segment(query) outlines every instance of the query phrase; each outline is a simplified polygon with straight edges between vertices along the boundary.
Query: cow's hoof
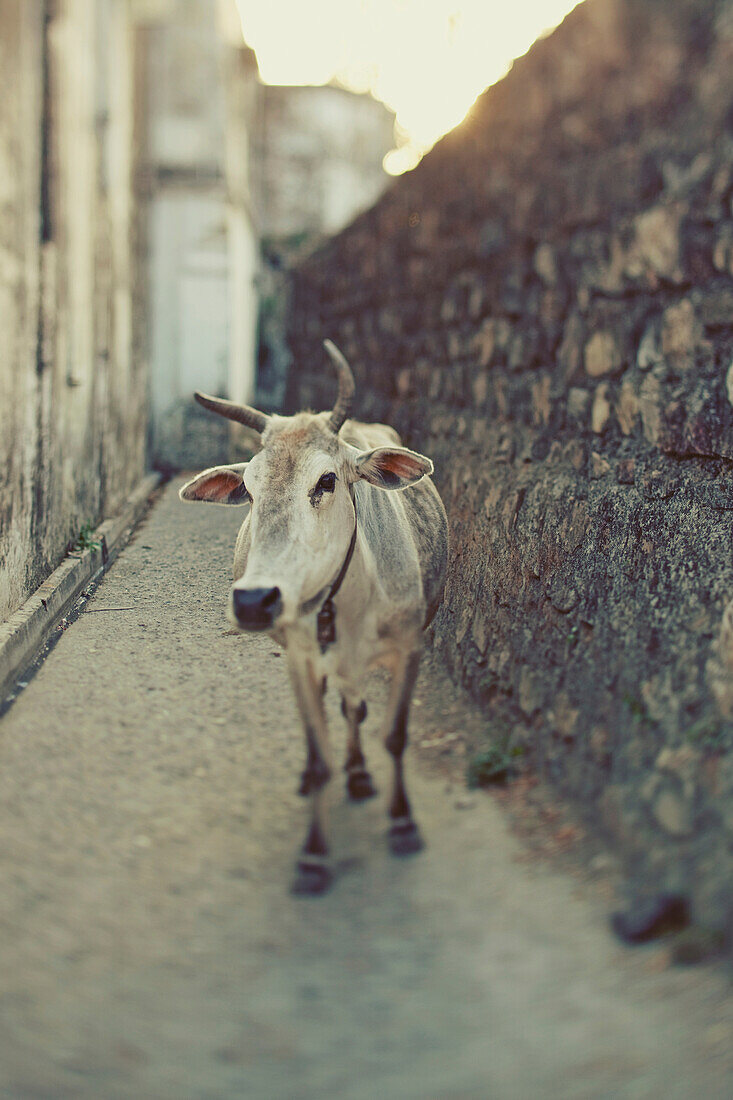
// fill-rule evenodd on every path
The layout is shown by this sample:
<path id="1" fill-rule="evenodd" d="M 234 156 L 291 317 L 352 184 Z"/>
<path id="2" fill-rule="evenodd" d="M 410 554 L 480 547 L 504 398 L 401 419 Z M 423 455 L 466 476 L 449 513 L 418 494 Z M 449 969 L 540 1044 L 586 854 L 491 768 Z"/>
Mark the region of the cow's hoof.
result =
<path id="1" fill-rule="evenodd" d="M 317 896 L 326 892 L 331 886 L 333 879 L 333 873 L 326 864 L 301 861 L 296 866 L 296 871 L 291 887 L 291 893 L 297 896 Z"/>
<path id="2" fill-rule="evenodd" d="M 350 799 L 354 801 L 363 801 L 375 796 L 377 792 L 370 775 L 366 770 L 361 770 L 352 772 L 348 775 L 347 782 L 347 791 Z"/>
<path id="3" fill-rule="evenodd" d="M 423 848 L 424 842 L 417 826 L 413 821 L 395 823 L 389 830 L 388 839 L 390 850 L 393 855 L 402 856 L 414 854 Z"/>
<path id="4" fill-rule="evenodd" d="M 300 782 L 297 793 L 302 796 L 306 796 L 321 789 L 330 777 L 330 771 L 326 765 L 317 763 L 313 763 L 306 766 L 301 775 Z"/>

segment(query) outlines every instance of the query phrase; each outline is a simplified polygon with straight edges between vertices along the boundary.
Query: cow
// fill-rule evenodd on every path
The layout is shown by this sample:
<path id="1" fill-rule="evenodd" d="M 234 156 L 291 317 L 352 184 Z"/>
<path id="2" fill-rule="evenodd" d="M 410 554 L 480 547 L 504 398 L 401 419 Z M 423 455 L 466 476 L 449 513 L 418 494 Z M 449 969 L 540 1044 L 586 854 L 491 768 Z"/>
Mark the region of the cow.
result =
<path id="1" fill-rule="evenodd" d="M 448 524 L 444 507 L 431 478 L 432 460 L 404 447 L 392 427 L 347 419 L 355 388 L 352 372 L 343 354 L 328 339 L 323 345 L 338 374 L 338 397 L 331 412 L 272 415 L 197 392 L 196 400 L 208 410 L 250 427 L 260 436 L 261 447 L 250 461 L 207 469 L 180 488 L 180 499 L 250 507 L 237 538 L 228 613 L 233 626 L 244 632 L 264 631 L 285 649 L 290 677 L 305 733 L 307 757 L 298 792 L 311 797 L 310 820 L 292 886 L 296 894 L 321 894 L 332 882 L 325 818 L 325 789 L 332 775 L 323 695 L 329 682 L 337 687 L 348 732 L 345 767 L 347 794 L 357 802 L 376 794 L 360 743 L 360 726 L 366 717 L 365 680 L 370 668 L 384 666 L 391 674 L 383 737 L 394 764 L 388 839 L 392 854 L 405 855 L 418 851 L 423 843 L 407 797 L 403 769 L 409 708 L 419 666 L 423 632 L 434 616 L 442 597 L 448 558 Z"/>

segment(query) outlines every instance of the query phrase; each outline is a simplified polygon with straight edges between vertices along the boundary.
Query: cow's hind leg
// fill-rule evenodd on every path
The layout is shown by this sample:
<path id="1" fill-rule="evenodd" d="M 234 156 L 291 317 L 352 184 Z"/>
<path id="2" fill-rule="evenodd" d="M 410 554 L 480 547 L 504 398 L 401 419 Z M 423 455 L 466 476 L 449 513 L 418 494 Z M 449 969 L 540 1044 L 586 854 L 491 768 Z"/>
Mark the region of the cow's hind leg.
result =
<path id="1" fill-rule="evenodd" d="M 295 695 L 304 725 L 307 747 L 307 764 L 301 780 L 300 792 L 309 795 L 311 800 L 311 815 L 307 833 L 296 867 L 296 872 L 292 887 L 293 893 L 313 895 L 323 893 L 330 886 L 332 879 L 326 834 L 325 789 L 331 774 L 328 762 L 328 737 L 321 685 L 308 661 L 291 660 L 289 664 Z"/>
<path id="2" fill-rule="evenodd" d="M 362 701 L 356 706 L 351 705 L 346 698 L 342 697 L 341 709 L 347 723 L 348 729 L 347 754 L 344 769 L 347 774 L 347 791 L 350 798 L 354 801 L 363 801 L 375 795 L 376 791 L 370 774 L 367 769 L 360 742 L 360 725 L 365 720 L 367 713 L 366 703 Z"/>
<path id="3" fill-rule="evenodd" d="M 422 837 L 414 821 L 404 784 L 403 757 L 407 742 L 407 727 L 410 703 L 419 667 L 420 652 L 413 652 L 402 658 L 393 676 L 387 710 L 387 733 L 385 744 L 394 761 L 394 783 L 389 812 L 392 823 L 389 833 L 389 844 L 394 855 L 406 855 L 419 851 L 423 845 Z"/>

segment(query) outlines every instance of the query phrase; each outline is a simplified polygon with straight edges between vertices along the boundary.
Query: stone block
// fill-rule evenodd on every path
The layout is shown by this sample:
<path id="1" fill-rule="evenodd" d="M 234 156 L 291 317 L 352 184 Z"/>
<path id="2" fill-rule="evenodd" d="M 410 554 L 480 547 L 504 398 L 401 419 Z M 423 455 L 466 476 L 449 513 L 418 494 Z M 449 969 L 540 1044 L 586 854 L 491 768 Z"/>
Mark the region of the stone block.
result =
<path id="1" fill-rule="evenodd" d="M 555 253 L 552 247 L 546 243 L 541 243 L 537 248 L 534 255 L 533 262 L 534 269 L 536 273 L 545 284 L 550 287 L 554 287 L 557 283 L 558 279 L 558 274 Z"/>
<path id="2" fill-rule="evenodd" d="M 632 278 L 640 278 L 649 272 L 675 282 L 681 278 L 680 261 L 680 228 L 681 212 L 678 206 L 657 205 L 639 214 L 634 221 L 634 239 L 626 259 L 625 273 Z"/>
<path id="3" fill-rule="evenodd" d="M 653 813 L 658 823 L 666 832 L 675 837 L 682 838 L 691 836 L 694 828 L 694 816 L 692 802 L 679 791 L 667 786 L 656 795 L 653 806 Z"/>
<path id="4" fill-rule="evenodd" d="M 637 352 L 637 365 L 640 370 L 645 371 L 661 362 L 663 357 L 659 342 L 658 324 L 655 322 L 648 324 L 645 330 Z"/>
<path id="5" fill-rule="evenodd" d="M 611 407 L 609 395 L 609 387 L 607 383 L 601 383 L 596 389 L 593 398 L 591 413 L 591 425 L 592 431 L 596 434 L 602 434 L 605 430 L 609 422 L 611 414 Z"/>
<path id="6" fill-rule="evenodd" d="M 577 387 L 571 387 L 568 392 L 567 403 L 568 414 L 572 417 L 583 423 L 587 420 L 587 416 L 591 401 L 591 394 L 588 390 Z"/>
<path id="7" fill-rule="evenodd" d="M 613 334 L 608 331 L 598 331 L 593 334 L 585 346 L 584 353 L 584 361 L 586 373 L 594 379 L 617 371 L 621 364 L 621 358 L 618 346 Z"/>
<path id="8" fill-rule="evenodd" d="M 594 480 L 599 480 L 606 476 L 610 471 L 610 463 L 606 458 L 595 452 L 591 452 L 591 462 L 590 477 Z"/>
<path id="9" fill-rule="evenodd" d="M 615 407 L 616 415 L 622 433 L 626 436 L 631 435 L 636 425 L 639 414 L 639 401 L 634 381 L 626 375 L 621 384 Z"/>
<path id="10" fill-rule="evenodd" d="M 481 367 L 487 367 L 490 363 L 492 359 L 496 345 L 496 326 L 493 319 L 489 318 L 482 323 L 473 340 L 472 349 L 478 358 L 478 365 Z"/>
<path id="11" fill-rule="evenodd" d="M 685 298 L 678 303 L 667 308 L 663 315 L 660 330 L 660 343 L 662 355 L 670 366 L 677 371 L 687 371 L 694 365 L 696 347 L 701 335 L 701 327 L 695 315 L 694 307 L 689 299 Z"/>

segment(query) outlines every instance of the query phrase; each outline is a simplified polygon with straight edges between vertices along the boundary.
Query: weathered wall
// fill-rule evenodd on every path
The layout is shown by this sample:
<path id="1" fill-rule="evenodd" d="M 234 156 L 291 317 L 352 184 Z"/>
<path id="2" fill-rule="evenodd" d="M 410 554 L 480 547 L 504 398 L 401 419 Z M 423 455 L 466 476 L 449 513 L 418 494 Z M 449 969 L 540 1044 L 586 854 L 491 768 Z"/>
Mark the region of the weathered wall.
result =
<path id="1" fill-rule="evenodd" d="M 114 509 L 144 469 L 146 381 L 135 344 L 134 310 L 133 97 L 133 39 L 126 0 L 51 0 L 31 4 L 10 0 L 0 7 L 0 619 L 11 613 L 60 560 L 68 542 L 84 524 Z"/>
<path id="2" fill-rule="evenodd" d="M 233 0 L 216 5 L 207 0 L 168 0 L 161 10 L 151 6 L 147 22 L 138 30 L 139 89 L 145 104 L 140 153 L 140 178 L 143 185 L 148 233 L 147 271 L 151 392 L 151 445 L 153 461 L 160 466 L 190 466 L 215 462 L 226 455 L 230 433 L 225 422 L 218 425 L 191 398 L 195 388 L 245 401 L 253 399 L 258 298 L 255 282 L 259 265 L 259 241 L 252 213 L 247 152 L 258 80 L 247 50 L 241 47 L 241 30 Z M 234 11 L 240 45 L 231 42 L 216 12 Z"/>
<path id="3" fill-rule="evenodd" d="M 389 181 L 381 163 L 394 144 L 394 114 L 372 96 L 353 93 L 336 86 L 294 86 L 260 85 L 252 141 L 252 171 L 258 222 L 263 238 L 276 240 L 300 235 L 314 237 L 335 232 L 379 197 Z"/>
<path id="4" fill-rule="evenodd" d="M 371 95 L 353 93 L 333 85 L 311 87 L 259 85 L 252 129 L 251 156 L 253 191 L 262 247 L 262 267 L 259 275 L 260 303 L 258 341 L 256 401 L 259 407 L 278 408 L 282 403 L 290 361 L 285 331 L 288 310 L 287 269 L 328 235 L 338 231 L 376 201 L 391 181 L 383 167 L 383 160 L 394 144 L 395 115 Z"/>
<path id="5" fill-rule="evenodd" d="M 390 419 L 411 443 L 433 456 L 451 522 L 453 545 L 447 600 L 435 626 L 435 643 L 456 675 L 487 706 L 491 718 L 621 843 L 646 887 L 683 887 L 692 893 L 701 920 L 721 922 L 733 904 L 733 317 L 733 3 L 729 0 L 588 0 L 477 103 L 473 116 L 361 218 L 306 263 L 294 278 L 290 338 L 295 358 L 289 404 L 328 407 L 334 387 L 319 344 L 325 335 L 340 343 L 356 368 L 359 416 Z"/>

